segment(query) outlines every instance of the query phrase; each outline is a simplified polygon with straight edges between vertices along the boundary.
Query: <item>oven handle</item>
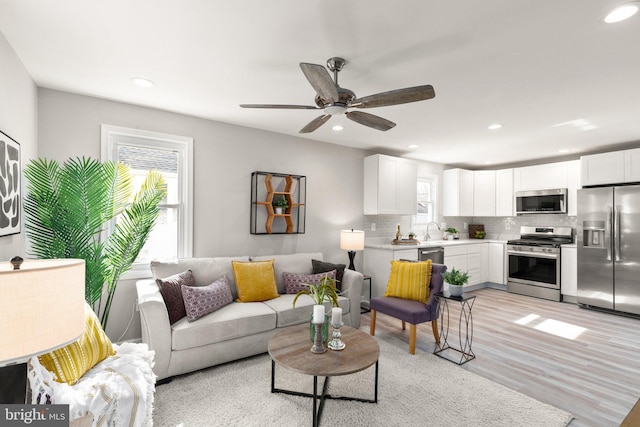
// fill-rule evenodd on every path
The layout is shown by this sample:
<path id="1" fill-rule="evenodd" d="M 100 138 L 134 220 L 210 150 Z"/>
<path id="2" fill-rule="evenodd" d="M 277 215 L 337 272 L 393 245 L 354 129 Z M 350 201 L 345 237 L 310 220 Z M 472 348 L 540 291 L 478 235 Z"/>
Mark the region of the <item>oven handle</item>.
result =
<path id="1" fill-rule="evenodd" d="M 550 254 L 535 252 L 524 252 L 520 251 L 508 250 L 506 253 L 510 255 L 525 256 L 537 258 L 555 259 L 559 259 L 559 254 Z"/>

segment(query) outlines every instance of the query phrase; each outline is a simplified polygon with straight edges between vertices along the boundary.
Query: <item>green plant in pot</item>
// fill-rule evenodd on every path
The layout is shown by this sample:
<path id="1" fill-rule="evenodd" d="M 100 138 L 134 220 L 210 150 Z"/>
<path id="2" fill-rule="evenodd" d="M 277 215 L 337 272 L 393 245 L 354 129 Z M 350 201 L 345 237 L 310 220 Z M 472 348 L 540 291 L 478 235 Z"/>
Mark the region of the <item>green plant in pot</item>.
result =
<path id="1" fill-rule="evenodd" d="M 85 299 L 94 309 L 100 318 L 103 328 L 106 329 L 113 297 L 121 275 L 131 267 L 145 243 L 159 214 L 158 205 L 166 194 L 166 185 L 163 177 L 158 171 L 150 171 L 139 189 L 134 194 L 133 175 L 127 165 L 111 162 L 103 162 L 85 157 L 66 160 L 62 165 L 53 160 L 33 159 L 25 168 L 24 173 L 27 180 L 27 194 L 24 201 L 25 223 L 26 234 L 30 241 L 32 254 L 41 259 L 64 258 L 85 259 Z"/>
<path id="2" fill-rule="evenodd" d="M 285 196 L 283 194 L 279 197 L 274 198 L 272 204 L 276 209 L 276 213 L 280 214 L 284 212 L 289 207 L 288 202 Z"/>
<path id="3" fill-rule="evenodd" d="M 453 239 L 456 239 L 457 237 L 457 233 L 458 233 L 457 229 L 453 227 L 450 227 L 445 230 L 445 231 L 451 235 L 452 235 Z"/>
<path id="4" fill-rule="evenodd" d="M 447 271 L 442 274 L 443 280 L 449 284 L 449 293 L 453 296 L 461 296 L 464 291 L 464 285 L 468 282 L 469 276 L 467 272 L 463 272 L 452 267 L 451 271 Z"/>
<path id="5" fill-rule="evenodd" d="M 303 284 L 309 288 L 297 292 L 292 303 L 294 308 L 298 299 L 302 295 L 308 295 L 313 301 L 315 305 L 322 305 L 326 301 L 330 302 L 331 307 L 338 307 L 339 305 L 338 297 L 340 293 L 336 287 L 336 281 L 328 276 L 324 276 L 317 284 Z M 325 313 L 325 321 L 322 328 L 322 337 L 324 343 L 328 340 L 329 332 L 329 313 Z M 311 322 L 310 337 L 311 341 L 314 341 L 314 326 Z"/>

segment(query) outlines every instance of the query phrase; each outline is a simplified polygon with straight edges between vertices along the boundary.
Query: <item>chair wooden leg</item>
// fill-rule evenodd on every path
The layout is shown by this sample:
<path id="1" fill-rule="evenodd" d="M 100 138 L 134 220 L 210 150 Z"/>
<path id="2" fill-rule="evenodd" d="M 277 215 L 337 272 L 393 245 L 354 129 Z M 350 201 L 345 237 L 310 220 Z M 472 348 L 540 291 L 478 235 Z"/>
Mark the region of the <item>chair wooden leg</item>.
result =
<path id="1" fill-rule="evenodd" d="M 402 329 L 403 331 L 406 330 L 406 323 L 403 319 L 402 324 Z"/>
<path id="2" fill-rule="evenodd" d="M 409 352 L 411 355 L 415 355 L 416 346 L 417 330 L 417 325 L 413 324 L 410 324 L 410 328 L 409 347 Z"/>
<path id="3" fill-rule="evenodd" d="M 440 342 L 440 338 L 438 328 L 437 318 L 431 321 L 431 322 L 433 333 L 435 340 L 435 342 L 439 344 Z"/>
<path id="4" fill-rule="evenodd" d="M 376 311 L 374 310 L 370 310 L 370 335 L 373 336 L 375 335 L 376 319 Z"/>

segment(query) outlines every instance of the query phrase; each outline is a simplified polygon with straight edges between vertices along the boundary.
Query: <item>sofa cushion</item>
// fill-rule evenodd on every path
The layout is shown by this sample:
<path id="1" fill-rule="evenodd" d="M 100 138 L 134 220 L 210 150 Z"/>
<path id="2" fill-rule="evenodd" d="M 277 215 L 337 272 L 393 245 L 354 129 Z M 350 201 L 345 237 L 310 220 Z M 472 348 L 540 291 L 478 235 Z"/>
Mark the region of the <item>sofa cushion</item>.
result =
<path id="1" fill-rule="evenodd" d="M 427 303 L 429 299 L 429 286 L 431 275 L 431 260 L 420 262 L 410 262 L 393 260 L 391 263 L 391 271 L 384 297 L 393 297 Z"/>
<path id="2" fill-rule="evenodd" d="M 234 300 L 238 297 L 232 268 L 231 261 L 250 261 L 248 256 L 242 257 L 226 257 L 204 258 L 188 258 L 182 259 L 161 261 L 157 260 L 151 261 L 151 269 L 154 279 L 166 277 L 191 269 L 197 286 L 206 286 L 223 276 L 227 277 Z"/>
<path id="3" fill-rule="evenodd" d="M 244 262 L 232 261 L 232 264 L 238 292 L 238 302 L 260 302 L 279 297 L 274 274 L 273 264 L 273 260 L 268 261 Z"/>
<path id="4" fill-rule="evenodd" d="M 255 334 L 271 330 L 276 327 L 276 313 L 262 302 L 253 302 L 245 303 L 233 302 L 201 318 L 196 322 L 189 323 L 186 317 L 172 325 L 172 350 L 184 350 Z"/>
<path id="5" fill-rule="evenodd" d="M 251 257 L 251 261 L 261 261 L 273 259 L 277 285 L 279 294 L 283 294 L 286 293 L 284 283 L 283 273 L 286 272 L 306 274 L 312 274 L 311 261 L 313 259 L 323 260 L 323 256 L 322 253 L 297 253 L 293 254 Z"/>
<path id="6" fill-rule="evenodd" d="M 310 322 L 313 312 L 314 301 L 307 295 L 301 295 L 296 302 L 295 309 L 292 304 L 296 295 L 290 294 L 283 294 L 280 298 L 264 302 L 264 304 L 274 311 L 277 315 L 277 321 L 276 325 L 278 328 L 296 325 L 302 323 Z M 343 310 L 343 315 L 349 313 L 350 306 L 348 298 L 339 296 L 339 305 Z M 325 303 L 325 312 L 330 313 L 329 303 Z"/>
<path id="7" fill-rule="evenodd" d="M 285 272 L 283 273 L 283 277 L 285 288 L 285 292 L 288 294 L 295 294 L 300 291 L 309 289 L 308 285 L 312 284 L 316 285 L 325 277 L 335 280 L 336 276 L 336 270 L 333 270 L 327 273 L 311 274 L 304 274 Z"/>
<path id="8" fill-rule="evenodd" d="M 336 286 L 339 290 L 343 289 L 341 284 L 346 266 L 345 264 L 336 264 L 325 262 L 320 259 L 312 259 L 312 270 L 313 274 L 316 274 L 336 270 Z"/>
<path id="9" fill-rule="evenodd" d="M 213 282 L 211 285 L 199 287 L 183 285 L 181 289 L 184 299 L 184 303 L 187 319 L 190 322 L 197 320 L 205 315 L 213 312 L 226 305 L 231 303 L 233 299 L 226 277 L 223 277 Z"/>
<path id="10" fill-rule="evenodd" d="M 163 278 L 157 278 L 156 281 L 161 294 L 167 308 L 170 323 L 172 324 L 186 316 L 185 306 L 181 287 L 186 286 L 190 287 L 195 285 L 195 280 L 191 270 L 186 270 L 186 271 Z"/>

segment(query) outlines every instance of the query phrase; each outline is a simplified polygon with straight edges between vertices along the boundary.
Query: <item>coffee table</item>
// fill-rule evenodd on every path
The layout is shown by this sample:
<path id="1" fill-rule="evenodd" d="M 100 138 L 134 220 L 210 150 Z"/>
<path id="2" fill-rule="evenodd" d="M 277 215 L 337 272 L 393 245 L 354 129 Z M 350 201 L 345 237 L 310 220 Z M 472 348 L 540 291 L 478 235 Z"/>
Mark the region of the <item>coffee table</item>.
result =
<path id="1" fill-rule="evenodd" d="M 283 329 L 270 339 L 268 346 L 268 351 L 272 359 L 271 374 L 271 392 L 308 397 L 313 399 L 312 413 L 313 427 L 319 425 L 326 399 L 331 399 L 355 401 L 370 403 L 377 403 L 378 397 L 378 361 L 380 350 L 377 341 L 369 335 L 354 328 L 346 326 L 341 327 L 342 340 L 346 345 L 345 350 L 335 351 L 328 349 L 325 353 L 317 354 L 311 352 L 312 343 L 309 338 L 309 323 Z M 353 374 L 368 368 L 375 364 L 374 399 L 329 395 L 327 391 L 330 377 Z M 289 370 L 305 375 L 313 376 L 313 394 L 275 388 L 275 363 Z M 318 395 L 318 377 L 325 377 L 322 392 Z"/>

